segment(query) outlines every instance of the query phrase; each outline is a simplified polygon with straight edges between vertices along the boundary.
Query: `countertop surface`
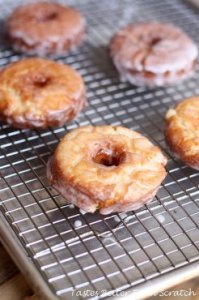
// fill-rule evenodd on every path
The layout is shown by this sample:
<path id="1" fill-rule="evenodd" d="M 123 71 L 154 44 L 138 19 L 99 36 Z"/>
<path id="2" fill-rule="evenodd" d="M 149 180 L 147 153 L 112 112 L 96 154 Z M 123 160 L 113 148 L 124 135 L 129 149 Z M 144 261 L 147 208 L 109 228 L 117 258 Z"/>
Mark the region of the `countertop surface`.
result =
<path id="1" fill-rule="evenodd" d="M 24 277 L 20 272 L 6 251 L 2 245 L 0 243 L 0 300 L 42 300 L 37 297 L 36 297 L 26 281 Z"/>

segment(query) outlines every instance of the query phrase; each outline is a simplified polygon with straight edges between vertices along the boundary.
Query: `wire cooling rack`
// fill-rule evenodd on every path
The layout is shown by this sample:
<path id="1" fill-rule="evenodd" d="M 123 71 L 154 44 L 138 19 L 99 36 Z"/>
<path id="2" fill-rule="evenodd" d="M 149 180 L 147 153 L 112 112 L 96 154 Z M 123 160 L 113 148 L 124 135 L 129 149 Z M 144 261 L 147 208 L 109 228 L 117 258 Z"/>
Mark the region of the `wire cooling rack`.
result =
<path id="1" fill-rule="evenodd" d="M 107 47 L 111 36 L 121 27 L 131 22 L 150 20 L 156 20 L 174 23 L 184 29 L 195 41 L 199 43 L 199 12 L 185 2 L 176 0 L 159 1 L 151 0 L 120 0 L 65 1 L 79 8 L 88 20 L 88 41 L 79 49 L 67 56 L 56 59 L 71 65 L 81 73 L 87 86 L 88 106 L 77 118 L 67 126 L 39 131 L 21 130 L 14 129 L 3 123 L 0 128 L 0 183 L 1 239 L 26 275 L 31 278 L 34 286 L 45 294 L 47 299 L 56 299 L 60 297 L 64 299 L 99 299 L 123 290 L 133 293 L 129 299 L 140 299 L 175 282 L 199 274 L 199 193 L 198 189 L 199 173 L 186 166 L 170 154 L 164 139 L 164 115 L 168 108 L 182 99 L 199 93 L 199 70 L 193 78 L 177 86 L 157 89 L 136 88 L 126 83 L 121 83 L 109 57 Z M 67 203 L 49 184 L 46 177 L 46 163 L 60 139 L 70 129 L 89 124 L 97 125 L 104 124 L 122 125 L 140 132 L 148 137 L 165 151 L 169 159 L 167 167 L 168 175 L 153 202 L 134 213 L 102 216 L 97 213 L 84 215 L 77 209 Z M 2 41 L 0 48 L 0 65 L 4 66 L 23 57 L 13 52 Z M 1 1 L 0 17 L 3 21 L 9 12 L 21 2 L 14 1 Z M 76 227 L 77 220 L 81 221 L 82 226 Z"/>

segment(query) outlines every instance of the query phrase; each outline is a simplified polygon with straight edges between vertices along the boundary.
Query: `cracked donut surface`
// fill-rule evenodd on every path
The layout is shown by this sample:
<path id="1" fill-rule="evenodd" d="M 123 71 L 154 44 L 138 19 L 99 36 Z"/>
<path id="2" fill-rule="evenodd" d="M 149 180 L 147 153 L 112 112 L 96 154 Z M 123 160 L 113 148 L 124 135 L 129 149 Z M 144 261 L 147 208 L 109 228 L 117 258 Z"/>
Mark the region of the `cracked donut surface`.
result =
<path id="1" fill-rule="evenodd" d="M 80 12 L 70 7 L 66 7 L 58 3 L 42 2 L 37 2 L 24 5 L 18 8 L 12 13 L 7 22 L 7 36 L 13 47 L 15 49 L 22 52 L 44 56 L 50 54 L 60 55 L 65 53 L 73 47 L 79 46 L 85 38 L 85 31 L 86 23 L 85 19 Z"/>
<path id="2" fill-rule="evenodd" d="M 192 74 L 195 67 L 198 51 L 197 47 L 193 41 L 183 32 L 178 28 L 172 25 L 157 23 L 141 23 L 137 24 L 132 24 L 121 30 L 112 38 L 110 45 L 110 53 L 114 63 L 121 76 L 122 79 L 138 86 L 159 86 L 176 83 L 184 79 Z"/>
<path id="3" fill-rule="evenodd" d="M 87 212 L 93 212 L 97 210 L 103 214 L 126 211 L 135 210 L 152 200 L 166 175 L 165 164 L 166 166 L 166 159 L 158 147 L 154 146 L 149 140 L 138 133 L 129 129 L 123 127 L 105 126 L 86 126 L 73 130 L 66 135 L 59 144 L 55 151 L 54 155 L 49 160 L 47 168 L 47 176 L 52 185 L 65 197 L 68 202 L 72 203 Z"/>
<path id="4" fill-rule="evenodd" d="M 11 64 L 4 68 L 0 73 L 0 119 L 19 128 L 45 128 L 49 126 L 59 126 L 73 119 L 81 110 L 84 106 L 86 101 L 85 88 L 83 80 L 77 72 L 69 66 L 49 60 L 38 58 L 29 58 Z"/>
<path id="5" fill-rule="evenodd" d="M 167 141 L 172 151 L 182 160 L 188 165 L 193 168 L 199 170 L 199 96 L 195 96 L 187 99 L 181 102 L 174 108 L 169 109 L 166 115 L 166 128 L 165 133 Z"/>

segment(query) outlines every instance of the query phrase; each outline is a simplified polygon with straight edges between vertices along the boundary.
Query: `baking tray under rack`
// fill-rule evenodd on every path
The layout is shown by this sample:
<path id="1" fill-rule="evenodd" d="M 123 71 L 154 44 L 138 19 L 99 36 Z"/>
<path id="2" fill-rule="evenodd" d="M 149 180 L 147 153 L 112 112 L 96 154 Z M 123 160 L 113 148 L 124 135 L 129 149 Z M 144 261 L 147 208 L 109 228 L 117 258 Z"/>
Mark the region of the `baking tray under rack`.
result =
<path id="1" fill-rule="evenodd" d="M 180 281 L 199 275 L 199 172 L 194 171 L 172 156 L 164 141 L 164 115 L 168 108 L 182 99 L 199 93 L 199 69 L 193 78 L 177 86 L 156 89 L 136 88 L 126 83 L 121 83 L 109 57 L 107 47 L 111 36 L 120 28 L 131 22 L 157 20 L 174 23 L 182 28 L 197 42 L 199 42 L 199 14 L 197 10 L 184 1 L 176 0 L 159 1 L 151 0 L 120 0 L 80 1 L 64 1 L 79 8 L 88 20 L 88 37 L 83 47 L 57 60 L 71 65 L 81 73 L 87 86 L 88 106 L 77 118 L 67 126 L 39 131 L 22 130 L 14 129 L 8 125 L 2 124 L 0 130 L 0 221 L 1 239 L 21 269 L 32 282 L 34 287 L 45 295 L 47 299 L 56 299 L 60 297 L 64 299 L 98 299 L 111 295 L 116 296 L 116 292 L 127 291 L 126 299 L 141 299 Z M 153 202 L 135 212 L 102 216 L 97 213 L 83 215 L 78 209 L 71 206 L 49 185 L 46 176 L 46 163 L 59 141 L 68 130 L 88 124 L 98 125 L 105 124 L 121 125 L 137 130 L 148 137 L 165 151 L 169 159 L 167 167 L 168 175 Z M 0 47 L 0 67 L 23 57 L 6 47 L 2 41 Z M 20 3 L 19 1 L 1 1 L 0 19 L 3 21 L 12 9 Z M 76 220 L 82 221 L 81 227 L 75 227 Z"/>

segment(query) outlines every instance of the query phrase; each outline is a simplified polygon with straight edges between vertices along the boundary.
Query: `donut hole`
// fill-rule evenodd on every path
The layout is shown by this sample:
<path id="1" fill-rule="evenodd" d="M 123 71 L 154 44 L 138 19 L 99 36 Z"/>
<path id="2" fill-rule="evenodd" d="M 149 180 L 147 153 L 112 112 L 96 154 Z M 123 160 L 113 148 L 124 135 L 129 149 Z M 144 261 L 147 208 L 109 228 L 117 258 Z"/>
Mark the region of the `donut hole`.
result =
<path id="1" fill-rule="evenodd" d="M 156 45 L 161 42 L 162 39 L 159 37 L 154 37 L 150 42 L 150 47 L 154 47 Z"/>
<path id="2" fill-rule="evenodd" d="M 48 85 L 46 84 L 49 84 L 50 80 L 50 78 L 43 75 L 39 75 L 41 76 L 37 76 L 33 78 L 33 83 L 35 87 L 40 88 L 42 88 Z"/>
<path id="3" fill-rule="evenodd" d="M 125 156 L 125 152 L 120 148 L 116 148 L 116 147 L 112 149 L 102 149 L 98 150 L 96 154 L 93 157 L 93 161 L 98 164 L 107 167 L 119 166 L 124 160 Z"/>
<path id="4" fill-rule="evenodd" d="M 46 13 L 37 17 L 37 21 L 42 22 L 46 22 L 54 20 L 58 18 L 58 13 L 56 12 L 46 12 Z"/>

